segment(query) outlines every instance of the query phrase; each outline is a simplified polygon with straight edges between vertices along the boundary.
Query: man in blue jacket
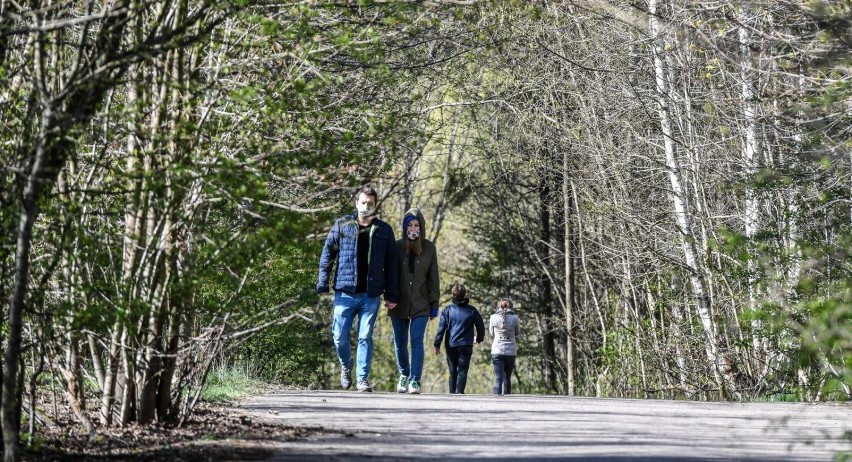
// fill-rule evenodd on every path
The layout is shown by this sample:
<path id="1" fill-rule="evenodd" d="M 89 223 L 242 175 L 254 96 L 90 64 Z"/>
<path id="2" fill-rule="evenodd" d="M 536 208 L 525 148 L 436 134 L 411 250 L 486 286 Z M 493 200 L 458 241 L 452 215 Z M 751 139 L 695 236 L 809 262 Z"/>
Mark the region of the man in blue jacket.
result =
<path id="1" fill-rule="evenodd" d="M 328 234 L 320 259 L 317 293 L 329 293 L 329 280 L 336 265 L 334 281 L 334 310 L 332 331 L 335 347 L 341 367 L 341 387 L 348 390 L 352 384 L 352 361 L 350 345 L 350 332 L 355 316 L 358 315 L 357 390 L 363 392 L 373 392 L 368 380 L 372 356 L 373 345 L 372 340 L 373 330 L 380 304 L 380 296 L 384 295 L 386 306 L 391 310 L 398 303 L 398 271 L 397 252 L 394 234 L 391 226 L 376 217 L 378 194 L 372 187 L 364 186 L 355 195 L 356 213 L 337 219 Z"/>

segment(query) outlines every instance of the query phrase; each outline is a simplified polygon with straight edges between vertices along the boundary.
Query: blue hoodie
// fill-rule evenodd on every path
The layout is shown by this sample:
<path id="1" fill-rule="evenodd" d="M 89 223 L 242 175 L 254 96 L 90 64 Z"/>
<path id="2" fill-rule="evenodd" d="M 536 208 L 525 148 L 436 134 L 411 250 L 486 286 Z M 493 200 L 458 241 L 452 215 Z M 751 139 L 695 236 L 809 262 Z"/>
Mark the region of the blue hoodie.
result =
<path id="1" fill-rule="evenodd" d="M 484 322 L 480 314 L 476 308 L 468 304 L 469 299 L 453 299 L 453 304 L 449 305 L 442 310 L 439 321 L 438 330 L 434 342 L 434 347 L 439 348 L 446 332 L 446 344 L 448 348 L 452 348 L 462 346 L 472 346 L 474 343 L 474 326 L 476 330 L 476 343 L 480 343 L 484 340 L 485 330 Z"/>

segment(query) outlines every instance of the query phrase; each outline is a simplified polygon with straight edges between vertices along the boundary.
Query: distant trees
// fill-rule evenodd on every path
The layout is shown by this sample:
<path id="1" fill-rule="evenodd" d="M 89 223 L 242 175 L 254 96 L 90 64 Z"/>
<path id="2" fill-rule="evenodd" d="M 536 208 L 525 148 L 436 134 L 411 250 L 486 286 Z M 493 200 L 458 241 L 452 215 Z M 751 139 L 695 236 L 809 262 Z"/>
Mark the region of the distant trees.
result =
<path id="1" fill-rule="evenodd" d="M 637 7 L 568 2 L 522 7 L 491 5 L 479 9 L 491 46 L 459 71 L 468 85 L 453 95 L 456 100 L 479 102 L 454 111 L 448 123 L 471 127 L 473 135 L 457 173 L 467 199 L 458 211 L 468 224 L 467 276 L 489 292 L 485 299 L 513 295 L 537 330 L 526 349 L 536 367 L 526 372 L 541 391 L 622 396 L 691 396 L 742 398 L 759 395 L 815 396 L 813 390 L 849 392 L 846 340 L 830 335 L 833 355 L 815 352 L 801 321 L 808 318 L 801 305 L 847 295 L 835 285 L 849 277 L 843 246 L 849 223 L 848 70 L 838 65 L 837 56 L 850 50 L 848 35 L 836 28 L 850 21 L 848 9 L 822 2 L 808 5 L 751 2 L 742 5 L 650 1 Z M 840 301 L 833 316 L 845 316 Z"/>

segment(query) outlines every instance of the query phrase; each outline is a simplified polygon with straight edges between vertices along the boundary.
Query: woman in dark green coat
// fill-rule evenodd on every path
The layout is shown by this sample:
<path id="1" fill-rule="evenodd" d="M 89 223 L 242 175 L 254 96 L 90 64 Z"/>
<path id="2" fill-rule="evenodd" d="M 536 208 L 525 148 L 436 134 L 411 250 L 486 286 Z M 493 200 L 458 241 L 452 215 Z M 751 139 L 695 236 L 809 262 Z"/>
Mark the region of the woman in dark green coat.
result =
<path id="1" fill-rule="evenodd" d="M 402 238 L 397 241 L 400 294 L 399 302 L 395 308 L 387 310 L 393 324 L 395 355 L 400 376 L 397 385 L 397 391 L 401 393 L 419 394 L 424 357 L 424 337 L 428 319 L 437 317 L 440 291 L 437 255 L 435 244 L 424 238 L 425 220 L 421 212 L 415 208 L 406 212 L 403 218 Z M 409 357 L 409 340 L 411 349 Z"/>

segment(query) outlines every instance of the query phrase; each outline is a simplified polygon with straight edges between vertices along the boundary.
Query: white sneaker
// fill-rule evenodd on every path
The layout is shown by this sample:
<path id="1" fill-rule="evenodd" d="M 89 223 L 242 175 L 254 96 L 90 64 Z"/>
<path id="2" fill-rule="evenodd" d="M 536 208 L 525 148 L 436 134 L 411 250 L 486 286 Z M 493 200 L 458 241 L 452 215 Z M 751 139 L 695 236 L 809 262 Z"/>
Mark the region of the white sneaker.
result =
<path id="1" fill-rule="evenodd" d="M 401 375 L 399 379 L 397 384 L 396 391 L 399 393 L 405 393 L 408 389 L 409 380 L 408 377 L 404 376 Z"/>
<path id="2" fill-rule="evenodd" d="M 408 385 L 408 393 L 411 394 L 420 394 L 421 392 L 420 386 L 418 381 L 410 381 Z"/>

